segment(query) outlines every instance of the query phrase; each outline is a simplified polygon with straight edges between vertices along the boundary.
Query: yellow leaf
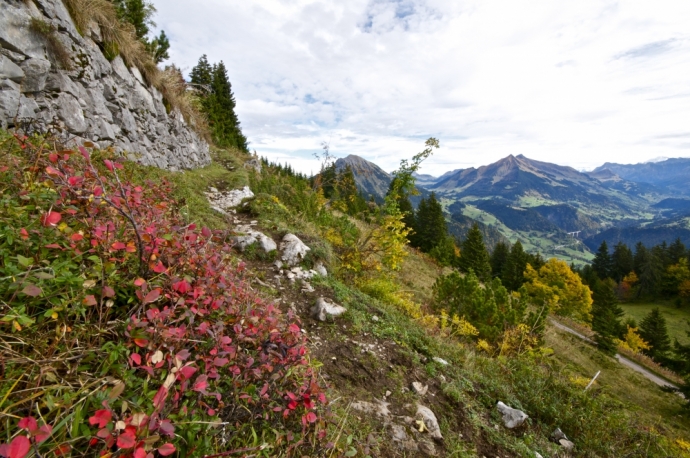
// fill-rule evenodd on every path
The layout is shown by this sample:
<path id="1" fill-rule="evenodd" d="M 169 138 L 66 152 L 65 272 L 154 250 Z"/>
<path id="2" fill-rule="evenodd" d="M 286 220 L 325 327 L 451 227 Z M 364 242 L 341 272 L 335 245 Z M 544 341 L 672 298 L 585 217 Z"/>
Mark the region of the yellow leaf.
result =
<path id="1" fill-rule="evenodd" d="M 17 331 L 21 331 L 22 329 L 21 325 L 16 321 L 13 321 L 13 326 Z"/>

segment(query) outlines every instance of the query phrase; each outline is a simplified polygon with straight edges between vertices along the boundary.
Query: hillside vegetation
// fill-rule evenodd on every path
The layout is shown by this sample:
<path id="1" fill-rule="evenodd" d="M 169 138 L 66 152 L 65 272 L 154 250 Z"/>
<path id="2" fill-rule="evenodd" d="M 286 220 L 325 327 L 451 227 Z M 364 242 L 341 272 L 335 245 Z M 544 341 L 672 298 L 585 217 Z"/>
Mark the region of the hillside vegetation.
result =
<path id="1" fill-rule="evenodd" d="M 585 392 L 582 385 L 593 370 L 570 364 L 557 347 L 554 358 L 548 330 L 541 338 L 520 324 L 534 323 L 534 306 L 554 293 L 546 270 L 527 275 L 534 287 L 517 296 L 508 294 L 498 282 L 484 289 L 469 276 L 454 277 L 426 257 L 400 243 L 399 213 L 379 208 L 363 218 L 352 217 L 304 180 L 266 163 L 261 174 L 240 166 L 250 157 L 238 150 L 217 151 L 215 163 L 203 169 L 175 174 L 139 166 L 87 145 L 75 151 L 55 149 L 42 140 L 4 134 L 2 145 L 0 236 L 3 317 L 0 321 L 2 376 L 0 383 L 0 435 L 5 456 L 265 456 L 398 456 L 431 453 L 452 456 L 567 456 L 562 448 L 548 439 L 557 426 L 575 443 L 574 456 L 684 456 L 689 445 L 685 420 L 669 421 L 653 408 L 640 412 L 640 397 L 622 398 L 613 385 L 600 381 Z M 299 284 L 274 284 L 273 255 L 235 251 L 229 242 L 235 219 L 256 219 L 259 227 L 274 238 L 293 232 L 312 246 L 305 268 L 320 260 L 328 264 L 330 275 L 312 280 L 316 293 L 304 294 Z M 249 182 L 256 195 L 240 213 L 225 215 L 212 211 L 203 193 L 211 186 L 227 189 Z M 440 275 L 478 304 L 504 304 L 497 309 L 440 308 L 434 282 Z M 325 296 L 348 308 L 343 316 L 323 323 L 307 317 L 316 295 Z M 414 414 L 415 402 L 428 406 L 437 416 L 443 440 L 433 441 L 423 426 L 405 423 Z M 498 399 L 530 416 L 525 425 L 513 430 L 505 428 L 495 406 Z M 357 409 L 356 401 L 384 400 L 392 414 L 390 422 Z M 420 451 L 405 451 L 391 437 L 390 424 L 401 424 Z M 513 326 L 486 327 L 495 314 L 511 313 Z M 654 392 L 667 401 L 675 417 L 683 411 L 677 395 Z M 429 387 L 423 396 L 410 389 L 413 381 Z M 640 394 L 655 388 L 640 386 Z"/>

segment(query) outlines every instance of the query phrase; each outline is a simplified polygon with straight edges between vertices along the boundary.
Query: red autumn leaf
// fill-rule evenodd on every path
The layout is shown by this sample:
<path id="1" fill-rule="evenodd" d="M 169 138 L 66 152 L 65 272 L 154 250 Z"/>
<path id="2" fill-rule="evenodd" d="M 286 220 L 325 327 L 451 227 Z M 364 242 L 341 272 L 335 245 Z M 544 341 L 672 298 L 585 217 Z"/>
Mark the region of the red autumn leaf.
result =
<path id="1" fill-rule="evenodd" d="M 207 380 L 207 376 L 205 375 L 200 375 L 196 380 L 194 384 L 192 389 L 195 391 L 200 392 L 204 392 L 208 386 Z"/>
<path id="2" fill-rule="evenodd" d="M 162 273 L 166 271 L 166 268 L 161 261 L 157 261 L 159 262 L 153 266 L 152 269 L 155 273 Z"/>
<path id="3" fill-rule="evenodd" d="M 136 449 L 133 455 L 133 458 L 146 458 L 146 452 L 144 448 L 142 447 L 140 447 Z"/>
<path id="4" fill-rule="evenodd" d="M 135 344 L 140 347 L 143 348 L 147 346 L 149 341 L 147 340 L 149 339 L 139 338 L 135 338 L 134 341 Z"/>
<path id="5" fill-rule="evenodd" d="M 38 425 L 37 422 L 34 417 L 27 417 L 23 418 L 19 421 L 18 426 L 21 429 L 25 429 L 30 432 L 34 432 L 38 429 Z"/>
<path id="6" fill-rule="evenodd" d="M 52 163 L 56 163 L 57 162 L 59 157 L 58 154 L 54 153 L 50 153 L 49 155 L 49 159 Z"/>
<path id="7" fill-rule="evenodd" d="M 58 456 L 62 456 L 66 455 L 71 451 L 71 447 L 70 445 L 65 443 L 58 446 L 54 451 L 55 455 Z"/>
<path id="8" fill-rule="evenodd" d="M 29 238 L 29 235 L 26 229 L 25 228 L 21 228 L 19 232 L 21 237 L 21 238 L 25 240 Z"/>
<path id="9" fill-rule="evenodd" d="M 288 407 L 290 410 L 294 410 L 298 407 L 296 406 L 298 405 L 296 401 L 291 401 L 288 403 Z"/>
<path id="10" fill-rule="evenodd" d="M 189 358 L 189 357 L 191 354 L 188 349 L 184 349 L 182 350 L 176 354 L 176 357 L 182 361 L 184 361 Z"/>
<path id="11" fill-rule="evenodd" d="M 191 290 L 191 286 L 185 280 L 181 280 L 172 284 L 173 288 L 177 293 L 184 294 Z"/>
<path id="12" fill-rule="evenodd" d="M 50 166 L 49 166 L 47 167 L 46 168 L 46 173 L 49 175 L 53 175 L 60 176 L 64 175 L 61 172 Z"/>
<path id="13" fill-rule="evenodd" d="M 109 286 L 104 286 L 102 290 L 102 295 L 106 297 L 110 297 L 111 298 L 115 296 L 115 292 L 113 288 Z"/>
<path id="14" fill-rule="evenodd" d="M 39 432 L 35 434 L 35 439 L 37 443 L 40 443 L 44 441 L 50 437 L 52 433 L 52 426 L 50 425 L 44 425 L 39 428 Z"/>
<path id="15" fill-rule="evenodd" d="M 44 226 L 55 226 L 60 222 L 61 218 L 61 214 L 52 210 L 43 215 L 43 216 L 41 221 Z"/>
<path id="16" fill-rule="evenodd" d="M 48 244 L 50 245 L 46 245 L 45 248 L 58 249 L 62 249 L 62 247 L 60 245 L 56 244 Z"/>
<path id="17" fill-rule="evenodd" d="M 76 176 L 71 176 L 73 177 L 68 178 L 68 182 L 70 186 L 76 186 L 82 183 L 84 178 Z"/>
<path id="18" fill-rule="evenodd" d="M 154 396 L 152 401 L 154 406 L 154 408 L 158 409 L 163 403 L 167 397 L 168 393 L 168 389 L 164 386 L 161 386 L 157 392 Z"/>
<path id="19" fill-rule="evenodd" d="M 306 418 L 309 423 L 313 423 L 316 422 L 317 418 L 316 414 L 313 412 L 308 412 L 306 416 Z"/>
<path id="20" fill-rule="evenodd" d="M 97 305 L 97 302 L 94 295 L 87 295 L 82 301 L 84 305 L 89 306 L 93 306 Z"/>
<path id="21" fill-rule="evenodd" d="M 84 236 L 78 233 L 75 233 L 70 236 L 71 240 L 76 242 L 79 241 L 83 240 Z"/>
<path id="22" fill-rule="evenodd" d="M 180 369 L 179 373 L 188 381 L 197 370 L 195 367 L 189 366 L 184 366 Z"/>
<path id="23" fill-rule="evenodd" d="M 226 358 L 215 358 L 213 362 L 214 365 L 218 367 L 222 367 L 228 363 L 230 361 Z"/>
<path id="24" fill-rule="evenodd" d="M 88 151 L 83 146 L 79 146 L 78 149 L 84 158 L 88 160 L 90 159 L 90 155 Z"/>
<path id="25" fill-rule="evenodd" d="M 89 418 L 89 424 L 93 426 L 96 425 L 100 428 L 104 428 L 112 419 L 112 414 L 109 410 L 105 409 L 97 410 L 93 416 Z"/>
<path id="26" fill-rule="evenodd" d="M 130 356 L 131 360 L 137 365 L 141 365 L 141 356 L 137 353 L 132 353 Z"/>
<path id="27" fill-rule="evenodd" d="M 145 280 L 142 278 L 137 278 L 134 282 L 134 286 L 140 287 L 146 284 L 146 280 Z"/>
<path id="28" fill-rule="evenodd" d="M 161 433 L 170 437 L 174 436 L 175 427 L 174 426 L 170 421 L 170 420 L 165 419 L 167 420 L 162 420 L 159 426 Z"/>
<path id="29" fill-rule="evenodd" d="M 131 429 L 128 427 L 125 432 L 119 435 L 117 439 L 117 445 L 119 448 L 126 449 L 134 447 L 136 443 L 136 438 L 134 428 Z"/>
<path id="30" fill-rule="evenodd" d="M 40 296 L 42 294 L 42 290 L 41 288 L 37 286 L 32 284 L 27 284 L 21 292 L 29 296 L 34 297 Z"/>
<path id="31" fill-rule="evenodd" d="M 114 242 L 111 246 L 112 249 L 115 250 L 123 250 L 127 247 L 126 246 L 124 243 L 120 242 Z"/>
<path id="32" fill-rule="evenodd" d="M 160 455 L 164 456 L 168 456 L 172 454 L 176 451 L 176 449 L 174 445 L 170 443 L 167 443 L 157 449 Z"/>
<path id="33" fill-rule="evenodd" d="M 113 162 L 109 160 L 104 160 L 105 165 L 111 173 L 112 172 L 114 171 Z"/>
<path id="34" fill-rule="evenodd" d="M 96 186 L 93 190 L 93 194 L 95 197 L 99 197 L 103 194 L 103 190 L 102 187 L 98 186 Z"/>
<path id="35" fill-rule="evenodd" d="M 160 296 L 161 292 L 160 288 L 156 288 L 149 292 L 145 297 L 143 301 L 143 304 L 148 304 L 156 301 Z"/>
<path id="36" fill-rule="evenodd" d="M 6 454 L 7 458 L 23 458 L 27 455 L 30 450 L 31 445 L 28 437 L 24 436 L 16 436 L 12 441 L 7 448 L 7 452 Z"/>
<path id="37" fill-rule="evenodd" d="M 126 248 L 125 247 L 126 252 L 131 253 L 135 253 L 137 250 L 135 245 L 134 242 L 128 242 Z"/>
<path id="38" fill-rule="evenodd" d="M 203 227 L 201 231 L 203 236 L 207 238 L 211 237 L 212 233 L 211 230 L 206 227 Z"/>
<path id="39" fill-rule="evenodd" d="M 260 392 L 260 396 L 262 396 L 266 394 L 269 388 L 268 382 L 267 384 L 266 382 Z"/>
<path id="40" fill-rule="evenodd" d="M 301 331 L 301 330 L 297 324 L 293 323 L 289 325 L 288 330 L 291 332 L 296 333 L 300 333 Z"/>
<path id="41" fill-rule="evenodd" d="M 105 428 L 101 428 L 97 433 L 96 436 L 103 439 L 107 439 L 112 437 L 112 434 L 109 429 Z"/>

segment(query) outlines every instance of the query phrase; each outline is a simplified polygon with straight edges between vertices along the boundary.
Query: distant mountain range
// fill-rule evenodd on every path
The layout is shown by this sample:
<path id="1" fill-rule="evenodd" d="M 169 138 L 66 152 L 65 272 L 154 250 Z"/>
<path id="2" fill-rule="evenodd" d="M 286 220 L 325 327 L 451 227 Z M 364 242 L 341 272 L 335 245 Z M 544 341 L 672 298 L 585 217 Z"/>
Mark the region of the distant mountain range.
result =
<path id="1" fill-rule="evenodd" d="M 680 185 L 690 179 L 690 159 L 671 159 L 634 165 L 606 164 L 590 172 L 580 172 L 570 167 L 532 160 L 522 155 L 510 156 L 483 167 L 453 170 L 438 178 L 421 174 L 415 175 L 418 187 L 424 194 L 434 191 L 446 210 L 451 232 L 461 238 L 474 221 L 478 221 L 488 243 L 491 247 L 499 240 L 521 241 L 528 250 L 541 252 L 545 257 L 556 256 L 569 261 L 582 262 L 592 258 L 592 252 L 604 238 L 613 244 L 620 239 L 631 245 L 639 241 L 652 246 L 661 238 L 670 243 L 677 237 L 690 240 L 690 209 L 690 200 L 678 196 L 690 194 L 690 187 Z M 357 156 L 351 155 L 336 162 L 336 167 L 351 166 L 357 183 L 362 191 L 380 198 L 385 195 L 392 177 L 376 165 Z"/>
<path id="2" fill-rule="evenodd" d="M 592 171 L 599 172 L 607 169 L 626 180 L 654 185 L 671 192 L 690 196 L 690 186 L 687 185 L 690 178 L 690 158 L 671 158 L 671 159 L 635 164 L 626 164 L 606 163 Z"/>

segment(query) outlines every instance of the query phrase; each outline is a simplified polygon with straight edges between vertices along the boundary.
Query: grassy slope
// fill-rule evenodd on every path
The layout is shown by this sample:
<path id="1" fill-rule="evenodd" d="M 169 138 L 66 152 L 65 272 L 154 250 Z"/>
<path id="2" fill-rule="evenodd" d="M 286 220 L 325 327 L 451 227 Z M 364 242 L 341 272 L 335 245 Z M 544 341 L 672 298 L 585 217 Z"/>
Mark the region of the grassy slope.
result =
<path id="1" fill-rule="evenodd" d="M 642 303 L 623 303 L 621 306 L 625 312 L 627 317 L 633 317 L 639 324 L 652 309 L 658 307 L 666 320 L 669 334 L 672 340 L 676 338 L 683 344 L 690 343 L 690 337 L 687 333 L 690 329 L 690 308 L 686 306 L 678 308 L 670 302 L 665 302 L 651 303 L 646 302 Z"/>
<path id="2" fill-rule="evenodd" d="M 348 307 L 349 311 L 339 322 L 319 326 L 324 338 L 336 343 L 368 335 L 379 342 L 396 342 L 398 362 L 369 361 L 367 370 L 384 374 L 375 384 L 349 381 L 335 384 L 329 398 L 334 400 L 332 410 L 342 429 L 333 429 L 329 437 L 343 451 L 354 447 L 362 457 L 367 451 L 373 456 L 401 456 L 388 440 L 382 424 L 369 417 L 354 414 L 347 407 L 349 400 L 380 398 L 385 388 L 393 392 L 392 398 L 401 404 L 415 400 L 408 391 L 410 380 L 420 380 L 431 385 L 439 398 L 431 402 L 439 417 L 446 440 L 441 454 L 447 456 L 530 456 L 529 450 L 538 450 L 545 456 L 556 456 L 558 448 L 546 439 L 555 425 L 552 411 L 562 405 L 567 410 L 580 411 L 579 402 L 589 405 L 590 399 L 576 394 L 577 390 L 562 380 L 561 373 L 572 372 L 584 376 L 593 372 L 599 357 L 598 353 L 585 350 L 571 351 L 573 344 L 567 336 L 559 336 L 550 331 L 547 342 L 555 348 L 558 359 L 554 364 L 523 359 L 494 359 L 483 356 L 471 348 L 427 332 L 393 305 L 376 300 L 331 278 L 315 285 Z M 248 184 L 247 171 L 241 166 L 246 158 L 237 152 L 216 151 L 213 165 L 198 170 L 172 173 L 149 168 L 135 168 L 133 172 L 149 179 L 168 178 L 178 186 L 174 196 L 185 200 L 190 220 L 221 228 L 225 223 L 209 206 L 203 193 L 209 187 L 234 188 Z M 429 301 L 431 284 L 440 271 L 424 256 L 412 252 L 397 279 L 403 288 L 413 291 L 418 302 Z M 610 392 L 611 396 L 642 406 L 660 405 L 659 409 L 646 411 L 669 418 L 679 412 L 658 389 L 643 382 L 635 383 L 637 390 L 616 389 Z M 500 420 L 493 407 L 497 398 L 528 411 L 534 419 L 531 426 L 517 434 L 498 427 Z M 605 456 L 596 445 L 612 433 L 601 422 L 607 412 L 597 412 L 597 418 L 583 418 L 593 430 L 583 430 L 571 434 L 578 445 L 585 447 L 587 456 Z M 607 395 L 597 388 L 591 395 L 605 400 L 595 407 L 614 405 Z M 324 374 L 330 372 L 328 355 L 315 350 L 315 356 L 325 364 Z M 270 224 L 283 232 L 294 224 L 273 219 Z M 668 432 L 671 437 L 689 437 L 680 432 L 679 426 L 673 424 Z M 430 356 L 439 356 L 451 362 L 449 367 L 430 361 Z M 635 373 L 618 371 L 619 379 L 635 380 Z M 611 421 L 611 428 L 629 425 L 617 417 Z M 381 316 L 379 323 L 371 321 L 372 313 Z M 657 424 L 656 416 L 648 416 L 649 424 Z M 630 392 L 639 393 L 636 398 L 625 398 Z M 306 221 L 310 234 L 315 228 Z M 644 443 L 649 437 L 642 435 L 639 440 Z M 269 295 L 280 293 L 274 290 L 265 292 Z M 602 378 L 600 384 L 608 383 L 608 378 Z M 588 444 L 581 444 L 586 435 Z M 569 421 L 566 414 L 561 420 Z M 576 356 L 582 359 L 569 361 Z"/>

